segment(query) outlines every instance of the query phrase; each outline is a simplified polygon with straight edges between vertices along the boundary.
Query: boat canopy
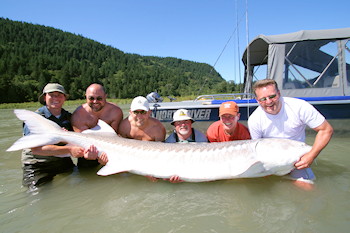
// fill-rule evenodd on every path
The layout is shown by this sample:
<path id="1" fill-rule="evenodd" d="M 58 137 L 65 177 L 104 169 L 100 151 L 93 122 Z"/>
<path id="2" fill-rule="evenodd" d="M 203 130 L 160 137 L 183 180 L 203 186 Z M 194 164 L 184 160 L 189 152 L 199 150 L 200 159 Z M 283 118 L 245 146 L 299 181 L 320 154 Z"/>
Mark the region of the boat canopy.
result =
<path id="1" fill-rule="evenodd" d="M 275 79 L 283 96 L 303 97 L 330 96 L 343 96 L 350 95 L 350 28 L 343 28 L 341 29 L 317 30 L 306 30 L 285 34 L 268 36 L 264 35 L 260 35 L 250 42 L 243 55 L 242 59 L 246 68 L 245 77 L 245 93 L 252 93 L 251 87 L 252 83 L 258 80 L 266 78 Z M 246 55 L 249 51 L 249 56 Z"/>

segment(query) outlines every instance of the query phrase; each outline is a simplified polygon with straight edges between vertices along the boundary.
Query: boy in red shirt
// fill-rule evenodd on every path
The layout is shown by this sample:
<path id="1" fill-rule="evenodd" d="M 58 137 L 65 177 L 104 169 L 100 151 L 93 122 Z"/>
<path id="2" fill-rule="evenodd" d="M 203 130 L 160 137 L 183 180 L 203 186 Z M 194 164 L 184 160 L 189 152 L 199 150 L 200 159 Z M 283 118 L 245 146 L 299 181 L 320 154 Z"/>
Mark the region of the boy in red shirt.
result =
<path id="1" fill-rule="evenodd" d="M 247 127 L 242 124 L 238 122 L 240 116 L 239 109 L 238 105 L 233 101 L 229 101 L 221 104 L 219 110 L 219 114 L 220 120 L 215 122 L 208 127 L 207 133 L 207 137 L 210 142 L 221 142 L 239 140 L 246 140 L 251 139 L 249 131 Z"/>

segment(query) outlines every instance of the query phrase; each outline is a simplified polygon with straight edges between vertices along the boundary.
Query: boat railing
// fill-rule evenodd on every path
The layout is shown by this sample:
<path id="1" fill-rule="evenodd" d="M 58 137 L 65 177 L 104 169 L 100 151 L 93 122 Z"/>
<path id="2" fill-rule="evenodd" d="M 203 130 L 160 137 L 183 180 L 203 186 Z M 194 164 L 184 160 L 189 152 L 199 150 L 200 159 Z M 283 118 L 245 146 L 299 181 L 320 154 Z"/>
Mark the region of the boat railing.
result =
<path id="1" fill-rule="evenodd" d="M 229 93 L 227 94 L 217 94 L 201 95 L 197 97 L 194 101 L 204 101 L 221 100 L 238 100 L 249 99 L 253 99 L 254 97 L 254 95 L 250 93 Z"/>

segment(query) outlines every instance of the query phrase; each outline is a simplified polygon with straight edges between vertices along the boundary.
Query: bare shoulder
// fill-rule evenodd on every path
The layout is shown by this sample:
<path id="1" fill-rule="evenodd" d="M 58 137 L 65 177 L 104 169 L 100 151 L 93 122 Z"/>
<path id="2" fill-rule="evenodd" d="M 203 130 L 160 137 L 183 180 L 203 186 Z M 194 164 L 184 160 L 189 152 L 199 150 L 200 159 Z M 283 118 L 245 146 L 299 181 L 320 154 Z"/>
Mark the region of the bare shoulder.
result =
<path id="1" fill-rule="evenodd" d="M 84 111 L 85 111 L 82 105 L 78 107 L 77 107 L 73 113 L 72 114 L 72 120 L 74 120 L 80 118 Z"/>
<path id="2" fill-rule="evenodd" d="M 122 120 L 123 116 L 123 113 L 120 107 L 113 103 L 107 102 L 105 106 L 102 111 L 101 115 L 100 116 L 101 119 L 108 119 L 112 120 L 113 119 L 118 119 L 118 123 Z"/>
<path id="3" fill-rule="evenodd" d="M 87 110 L 86 107 L 88 105 L 86 104 L 84 104 L 82 105 L 77 108 L 76 109 L 73 113 L 72 116 L 72 122 L 75 121 L 81 121 L 83 119 L 90 118 L 90 115 Z M 86 105 L 85 107 L 84 105 L 85 105 Z"/>
<path id="4" fill-rule="evenodd" d="M 110 102 L 106 102 L 106 107 L 111 110 L 117 111 L 121 111 L 121 109 L 117 104 Z"/>
<path id="5" fill-rule="evenodd" d="M 104 120 L 113 121 L 117 121 L 118 124 L 118 126 L 123 117 L 123 113 L 121 109 L 121 108 L 114 104 L 109 102 L 108 101 L 102 111 L 101 116 L 100 114 L 100 119 Z M 110 121 L 109 123 L 111 123 Z"/>
<path id="6" fill-rule="evenodd" d="M 73 116 L 81 116 L 85 114 L 87 114 L 87 110 L 84 108 L 87 106 L 83 106 L 87 104 L 82 104 L 84 105 L 81 105 L 75 109 L 74 113 L 73 111 Z"/>

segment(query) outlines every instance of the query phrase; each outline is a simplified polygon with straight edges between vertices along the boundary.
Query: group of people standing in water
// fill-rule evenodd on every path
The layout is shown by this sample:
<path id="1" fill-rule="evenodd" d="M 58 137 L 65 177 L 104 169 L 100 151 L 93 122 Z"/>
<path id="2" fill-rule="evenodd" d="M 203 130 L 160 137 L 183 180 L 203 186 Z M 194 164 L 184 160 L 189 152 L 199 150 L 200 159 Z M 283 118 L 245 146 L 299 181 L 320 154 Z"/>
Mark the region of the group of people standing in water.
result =
<path id="1" fill-rule="evenodd" d="M 264 138 L 287 138 L 305 142 L 305 129 L 307 125 L 317 132 L 311 151 L 302 156 L 295 165 L 295 169 L 287 176 L 295 181 L 298 185 L 311 187 L 315 177 L 310 167 L 314 160 L 331 139 L 333 129 L 324 117 L 310 104 L 300 99 L 286 97 L 282 97 L 275 81 L 270 79 L 265 79 L 254 83 L 253 90 L 259 106 L 248 119 L 248 127 L 238 122 L 240 117 L 239 108 L 235 102 L 228 101 L 221 104 L 219 110 L 219 120 L 210 125 L 205 134 L 192 127 L 194 120 L 186 109 L 180 109 L 175 112 L 171 123 L 175 128 L 167 138 L 164 125 L 158 120 L 152 117 L 148 101 L 144 96 L 135 97 L 131 104 L 128 117 L 123 118 L 123 111 L 115 104 L 107 101 L 107 94 L 103 86 L 95 83 L 90 85 L 86 90 L 86 102 L 77 108 L 72 114 L 62 108 L 68 95 L 63 86 L 57 83 L 50 83 L 45 86 L 42 93 L 39 97 L 39 101 L 43 106 L 35 112 L 56 123 L 66 130 L 78 132 L 93 128 L 97 125 L 99 119 L 109 124 L 119 136 L 138 140 L 151 141 L 162 141 L 166 143 L 218 142 Z M 49 145 L 23 150 L 22 154 L 23 184 L 34 190 L 37 186 L 52 180 L 55 175 L 70 171 L 75 167 L 71 157 L 77 158 L 77 168 L 89 168 L 108 163 L 108 155 L 104 153 L 99 153 L 94 144 L 87 148 L 62 144 L 57 145 Z M 173 176 L 168 180 L 173 183 L 181 182 L 181 177 Z M 24 135 L 28 135 L 30 131 L 24 124 Z M 157 179 L 149 176 L 152 181 Z"/>

